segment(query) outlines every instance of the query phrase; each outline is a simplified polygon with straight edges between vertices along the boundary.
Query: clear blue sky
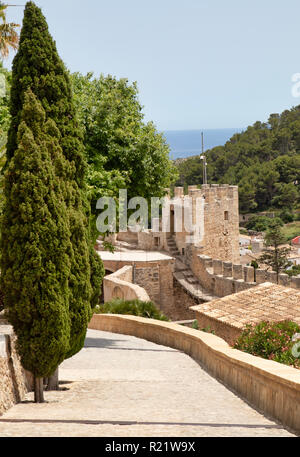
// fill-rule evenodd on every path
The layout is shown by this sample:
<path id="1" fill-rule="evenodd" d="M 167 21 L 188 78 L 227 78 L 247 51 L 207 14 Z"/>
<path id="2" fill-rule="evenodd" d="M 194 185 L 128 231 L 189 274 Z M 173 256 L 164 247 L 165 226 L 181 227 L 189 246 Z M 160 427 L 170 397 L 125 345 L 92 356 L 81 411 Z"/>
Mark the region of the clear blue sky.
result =
<path id="1" fill-rule="evenodd" d="M 160 130 L 239 127 L 243 128 L 257 120 L 267 120 L 269 113 L 280 112 L 300 103 L 300 98 L 293 98 L 291 92 L 291 78 L 294 73 L 300 73 L 300 0 L 104 0 L 37 0 L 36 4 L 42 8 L 61 57 L 71 71 L 102 73 L 127 78 L 131 81 L 137 81 L 146 119 L 153 120 Z M 22 22 L 23 8 L 9 8 L 9 19 Z M 7 0 L 11 4 L 27 2 L 20 0 Z"/>

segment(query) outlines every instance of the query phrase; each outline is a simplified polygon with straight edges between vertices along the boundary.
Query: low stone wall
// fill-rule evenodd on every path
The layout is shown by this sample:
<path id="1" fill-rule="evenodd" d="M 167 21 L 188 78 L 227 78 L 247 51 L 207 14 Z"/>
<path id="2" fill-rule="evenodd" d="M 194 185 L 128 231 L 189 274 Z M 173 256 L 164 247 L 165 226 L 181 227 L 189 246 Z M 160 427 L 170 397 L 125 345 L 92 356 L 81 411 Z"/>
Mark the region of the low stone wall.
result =
<path id="1" fill-rule="evenodd" d="M 0 333 L 0 416 L 7 410 L 15 404 L 23 400 L 28 390 L 30 390 L 29 381 L 26 377 L 25 372 L 20 363 L 20 361 L 15 349 L 16 337 L 12 334 L 6 334 Z"/>
<path id="2" fill-rule="evenodd" d="M 200 250 L 196 247 L 190 246 L 188 251 L 186 260 L 189 266 L 203 287 L 213 295 L 218 297 L 222 297 L 245 290 L 260 284 L 267 282 L 277 284 L 277 277 L 276 272 L 259 269 L 255 269 L 250 266 L 245 266 L 212 258 L 205 255 L 199 255 Z M 300 289 L 300 276 L 294 277 L 290 277 L 286 274 L 279 274 L 279 285 L 296 289 Z"/>
<path id="3" fill-rule="evenodd" d="M 94 315 L 88 328 L 99 330 L 131 335 L 183 351 L 198 362 L 213 376 L 238 394 L 259 410 L 300 434 L 300 371 L 288 366 L 272 361 L 259 358 L 231 348 L 224 340 L 211 334 L 192 329 L 176 324 L 131 316 L 109 315 Z"/>
<path id="4" fill-rule="evenodd" d="M 149 296 L 145 290 L 141 287 L 137 285 L 132 283 L 133 277 L 133 266 L 125 266 L 111 275 L 104 277 L 103 283 L 104 297 L 104 301 L 107 302 L 115 298 L 118 298 L 126 300 L 133 300 L 137 299 L 145 302 L 151 301 Z"/>
<path id="5" fill-rule="evenodd" d="M 200 303 L 196 299 L 196 298 L 189 294 L 187 290 L 174 278 L 174 301 L 169 307 L 165 306 L 164 309 L 165 314 L 173 321 L 178 320 L 195 320 L 195 312 L 190 308 Z"/>
<path id="6" fill-rule="evenodd" d="M 164 312 L 164 307 L 173 303 L 173 274 L 175 262 L 175 259 L 165 256 L 152 261 L 147 259 L 147 251 L 145 254 L 145 259 L 142 260 L 138 259 L 139 254 L 137 251 L 137 258 L 125 259 L 121 255 L 119 259 L 116 253 L 116 259 L 109 259 L 107 260 L 102 258 L 105 269 L 109 271 L 116 272 L 125 266 L 129 266 L 133 268 L 133 277 L 132 282 L 144 289 L 152 301 Z M 150 255 L 154 253 L 149 253 Z"/>
<path id="7" fill-rule="evenodd" d="M 243 330 L 236 327 L 230 324 L 230 322 L 223 322 L 222 320 L 208 316 L 200 312 L 196 312 L 196 306 L 192 307 L 195 314 L 195 318 L 198 322 L 199 329 L 207 329 L 207 331 L 213 331 L 218 336 L 226 341 L 229 345 L 233 346 L 234 344 L 241 334 Z"/>
<path id="8" fill-rule="evenodd" d="M 120 241 L 124 241 L 124 242 L 137 244 L 138 242 L 138 236 L 137 232 L 132 232 L 129 230 L 125 232 L 120 232 L 116 234 L 116 239 Z"/>

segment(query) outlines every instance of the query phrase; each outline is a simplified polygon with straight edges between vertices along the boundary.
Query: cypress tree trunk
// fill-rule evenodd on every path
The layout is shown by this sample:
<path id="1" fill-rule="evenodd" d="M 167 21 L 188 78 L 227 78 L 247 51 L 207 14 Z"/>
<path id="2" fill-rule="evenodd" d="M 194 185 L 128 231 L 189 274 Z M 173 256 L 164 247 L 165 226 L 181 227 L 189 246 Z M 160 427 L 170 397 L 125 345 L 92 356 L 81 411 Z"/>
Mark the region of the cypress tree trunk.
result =
<path id="1" fill-rule="evenodd" d="M 57 366 L 57 368 L 53 375 L 47 378 L 45 378 L 46 390 L 47 391 L 59 390 L 59 369 Z"/>
<path id="2" fill-rule="evenodd" d="M 35 403 L 43 403 L 44 401 L 44 393 L 43 382 L 43 378 L 38 377 L 34 376 L 34 399 Z"/>

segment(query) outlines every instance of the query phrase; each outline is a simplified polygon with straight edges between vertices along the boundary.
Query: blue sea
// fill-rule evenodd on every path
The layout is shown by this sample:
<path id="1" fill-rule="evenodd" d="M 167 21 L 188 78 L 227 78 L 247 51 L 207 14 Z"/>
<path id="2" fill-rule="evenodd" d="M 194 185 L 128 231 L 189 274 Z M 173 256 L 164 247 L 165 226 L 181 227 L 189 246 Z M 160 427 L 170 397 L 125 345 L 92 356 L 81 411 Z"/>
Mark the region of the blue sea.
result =
<path id="1" fill-rule="evenodd" d="M 196 155 L 200 155 L 202 151 L 201 131 L 204 133 L 204 150 L 210 149 L 216 146 L 224 145 L 235 133 L 240 133 L 244 129 L 238 128 L 227 128 L 225 129 L 215 129 L 193 130 L 185 130 L 163 131 L 164 135 L 171 149 L 170 156 L 171 159 L 184 158 Z"/>

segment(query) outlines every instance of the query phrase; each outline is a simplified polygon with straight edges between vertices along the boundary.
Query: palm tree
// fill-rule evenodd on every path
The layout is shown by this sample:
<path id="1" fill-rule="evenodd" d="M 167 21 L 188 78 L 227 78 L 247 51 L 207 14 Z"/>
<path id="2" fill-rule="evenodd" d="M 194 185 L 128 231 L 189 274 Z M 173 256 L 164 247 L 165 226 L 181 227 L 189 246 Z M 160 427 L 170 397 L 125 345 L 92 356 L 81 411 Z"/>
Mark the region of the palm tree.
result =
<path id="1" fill-rule="evenodd" d="M 16 51 L 19 41 L 19 36 L 15 29 L 21 25 L 13 23 L 6 23 L 6 10 L 8 6 L 16 6 L 14 5 L 9 5 L 5 4 L 0 1 L 0 18 L 4 22 L 0 26 L 0 51 L 2 58 L 7 58 L 9 54 L 9 49 L 11 48 Z"/>

